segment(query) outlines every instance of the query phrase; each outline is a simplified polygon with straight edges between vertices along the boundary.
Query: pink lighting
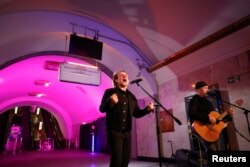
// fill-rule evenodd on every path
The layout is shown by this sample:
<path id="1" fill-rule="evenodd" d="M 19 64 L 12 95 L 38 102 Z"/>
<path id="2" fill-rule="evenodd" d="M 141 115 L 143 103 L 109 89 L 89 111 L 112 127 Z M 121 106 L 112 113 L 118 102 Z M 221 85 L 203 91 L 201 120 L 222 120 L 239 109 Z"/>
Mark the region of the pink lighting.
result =
<path id="1" fill-rule="evenodd" d="M 88 62 L 76 58 L 53 55 L 46 55 L 42 56 L 38 56 L 25 59 L 0 70 L 0 82 L 2 78 L 0 93 L 1 94 L 0 113 L 5 112 L 10 106 L 14 108 L 19 105 L 21 106 L 26 105 L 34 105 L 45 109 L 56 117 L 66 139 L 74 137 L 72 124 L 82 124 L 91 122 L 106 115 L 99 111 L 99 105 L 105 89 L 113 86 L 112 81 L 105 73 L 101 72 L 102 74 L 100 80 L 102 84 L 98 86 L 86 85 L 77 83 L 61 82 L 59 79 L 59 69 L 55 72 L 56 67 L 60 67 L 61 62 L 75 62 L 73 63 L 88 65 Z M 45 68 L 47 64 L 47 68 Z"/>
<path id="2" fill-rule="evenodd" d="M 47 83 L 43 86 L 48 87 L 50 87 L 48 86 L 52 83 Z"/>

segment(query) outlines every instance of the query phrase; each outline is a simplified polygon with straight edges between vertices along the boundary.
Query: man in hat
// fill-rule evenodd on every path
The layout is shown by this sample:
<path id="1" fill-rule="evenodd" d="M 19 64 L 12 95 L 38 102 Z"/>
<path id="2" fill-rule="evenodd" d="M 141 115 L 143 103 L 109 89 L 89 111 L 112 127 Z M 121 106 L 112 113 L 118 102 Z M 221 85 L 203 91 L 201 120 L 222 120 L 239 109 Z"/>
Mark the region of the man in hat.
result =
<path id="1" fill-rule="evenodd" d="M 207 99 L 208 85 L 207 83 L 203 81 L 200 81 L 195 84 L 196 95 L 193 96 L 189 103 L 189 107 L 188 112 L 190 119 L 191 124 L 195 121 L 197 121 L 205 125 L 213 125 L 217 123 L 218 123 L 218 119 L 211 114 L 209 114 L 213 111 L 216 111 L 214 106 L 213 106 L 212 102 Z M 219 150 L 219 145 L 218 140 L 214 142 L 208 142 L 199 137 L 199 135 L 198 134 L 194 132 L 194 133 L 202 143 L 205 148 L 206 151 L 210 150 L 214 150 L 213 151 Z M 233 109 L 231 108 L 228 109 L 229 116 L 232 116 L 233 112 Z M 233 118 L 229 117 L 228 120 L 230 120 Z"/>

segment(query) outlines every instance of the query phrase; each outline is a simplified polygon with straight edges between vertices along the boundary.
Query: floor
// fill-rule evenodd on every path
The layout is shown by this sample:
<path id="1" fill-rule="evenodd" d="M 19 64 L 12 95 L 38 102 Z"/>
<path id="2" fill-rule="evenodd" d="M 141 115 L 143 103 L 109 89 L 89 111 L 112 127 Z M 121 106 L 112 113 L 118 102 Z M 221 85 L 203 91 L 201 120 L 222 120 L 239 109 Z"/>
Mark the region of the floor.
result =
<path id="1" fill-rule="evenodd" d="M 95 153 L 90 153 L 85 151 L 79 150 L 58 150 L 56 151 L 37 151 L 21 152 L 14 155 L 11 153 L 1 153 L 0 156 L 0 167 L 55 167 L 108 167 L 109 165 L 109 156 L 105 154 Z M 132 159 L 129 165 L 129 167 L 155 167 L 159 166 L 166 167 L 177 167 L 175 164 L 171 163 L 171 164 L 163 162 L 162 163 L 156 162 L 150 162 L 140 161 Z"/>

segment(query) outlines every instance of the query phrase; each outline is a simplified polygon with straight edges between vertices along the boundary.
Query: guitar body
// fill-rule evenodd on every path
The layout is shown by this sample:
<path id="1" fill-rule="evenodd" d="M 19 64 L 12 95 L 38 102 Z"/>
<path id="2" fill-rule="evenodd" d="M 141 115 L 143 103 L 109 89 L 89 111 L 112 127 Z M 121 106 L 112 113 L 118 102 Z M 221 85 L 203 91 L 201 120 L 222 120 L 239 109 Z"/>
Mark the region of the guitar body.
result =
<path id="1" fill-rule="evenodd" d="M 194 129 L 200 136 L 202 138 L 206 141 L 209 142 L 214 142 L 219 139 L 221 131 L 228 125 L 222 121 L 219 121 L 219 123 L 206 125 L 203 124 L 198 121 L 194 121 L 192 125 L 192 126 Z M 217 112 L 213 111 L 208 115 L 215 117 L 218 120 L 221 115 Z"/>

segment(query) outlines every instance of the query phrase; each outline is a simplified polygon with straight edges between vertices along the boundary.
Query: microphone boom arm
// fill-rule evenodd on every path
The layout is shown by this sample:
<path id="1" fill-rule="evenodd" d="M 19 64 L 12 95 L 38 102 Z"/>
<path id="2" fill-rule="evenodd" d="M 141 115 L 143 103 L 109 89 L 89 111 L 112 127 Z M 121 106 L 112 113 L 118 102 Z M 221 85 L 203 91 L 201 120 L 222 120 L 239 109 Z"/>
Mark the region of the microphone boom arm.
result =
<path id="1" fill-rule="evenodd" d="M 181 121 L 177 118 L 164 107 L 158 100 L 151 95 L 142 87 L 141 87 L 139 83 L 136 83 L 136 85 L 142 89 L 150 98 L 151 96 L 151 99 L 153 99 L 155 103 L 159 106 L 165 110 L 163 111 L 165 111 L 174 119 L 177 124 L 182 125 Z"/>

